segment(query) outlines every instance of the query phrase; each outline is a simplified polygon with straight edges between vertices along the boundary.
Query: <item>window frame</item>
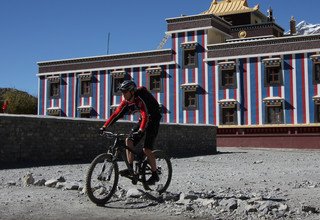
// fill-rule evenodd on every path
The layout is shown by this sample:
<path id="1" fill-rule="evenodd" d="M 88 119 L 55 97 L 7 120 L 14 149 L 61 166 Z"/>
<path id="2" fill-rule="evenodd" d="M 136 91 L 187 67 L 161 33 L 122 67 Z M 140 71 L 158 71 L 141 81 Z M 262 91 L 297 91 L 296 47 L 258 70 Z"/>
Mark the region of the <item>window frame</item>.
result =
<path id="1" fill-rule="evenodd" d="M 265 103 L 265 123 L 268 124 L 284 124 L 284 102 L 281 100 L 271 100 L 269 103 L 269 101 Z M 270 115 L 271 112 L 269 111 L 272 109 L 276 109 L 281 110 L 277 113 L 273 113 L 275 114 Z M 275 121 L 274 119 L 275 117 L 279 117 L 280 119 L 279 121 Z"/>
<path id="2" fill-rule="evenodd" d="M 283 84 L 283 75 L 282 62 L 281 58 L 267 58 L 262 61 L 264 64 L 264 85 L 265 87 L 276 86 L 282 86 Z M 278 80 L 274 80 L 275 76 L 277 76 Z M 271 78 L 270 80 L 270 75 L 273 76 L 273 81 Z M 273 70 L 278 70 L 276 71 L 271 71 Z"/>
<path id="3" fill-rule="evenodd" d="M 183 109 L 186 110 L 190 111 L 197 110 L 198 108 L 198 95 L 196 90 L 184 90 L 183 97 Z M 192 106 L 190 103 L 190 99 L 186 102 L 187 97 L 190 97 L 191 95 L 193 96 L 192 99 L 194 100 L 194 104 Z M 190 105 L 185 105 L 188 104 Z"/>
<path id="4" fill-rule="evenodd" d="M 124 76 L 116 76 L 118 77 L 113 77 L 112 80 L 113 80 L 112 83 L 113 87 L 112 85 L 112 94 L 116 96 L 121 96 L 122 94 L 120 90 L 118 89 L 121 84 L 124 80 L 125 79 Z M 119 79 L 119 83 L 115 83 L 118 81 Z"/>
<path id="5" fill-rule="evenodd" d="M 49 94 L 50 98 L 59 98 L 60 96 L 60 82 L 50 82 L 49 90 Z M 53 88 L 57 87 L 56 88 L 56 89 Z"/>
<path id="6" fill-rule="evenodd" d="M 318 104 L 313 105 L 315 106 L 315 123 L 320 123 L 320 103 Z"/>
<path id="7" fill-rule="evenodd" d="M 91 113 L 89 112 L 80 112 L 80 118 L 91 118 Z"/>
<path id="8" fill-rule="evenodd" d="M 220 124 L 223 125 L 236 125 L 238 124 L 237 113 L 237 107 L 236 105 L 232 107 L 220 106 L 221 116 Z M 226 122 L 226 114 L 224 114 L 228 112 L 225 112 L 230 110 L 233 110 L 233 119 L 232 123 L 231 121 Z"/>
<path id="9" fill-rule="evenodd" d="M 225 62 L 220 62 L 218 63 L 219 69 L 219 81 L 220 89 L 236 89 L 237 87 L 237 74 L 236 63 L 233 61 L 227 61 Z M 227 81 L 229 81 L 230 82 L 231 78 L 233 82 L 232 83 L 228 83 Z M 230 80 L 227 80 L 228 79 Z"/>
<path id="10" fill-rule="evenodd" d="M 61 116 L 61 108 L 48 108 L 47 111 L 47 115 L 52 116 L 58 117 Z"/>
<path id="11" fill-rule="evenodd" d="M 219 105 L 220 123 L 220 125 L 238 125 L 238 102 L 234 99 L 225 99 L 218 101 Z M 226 111 L 230 111 L 228 110 L 233 109 L 233 122 L 230 122 L 229 119 L 227 123 L 225 119 L 226 113 Z"/>
<path id="12" fill-rule="evenodd" d="M 78 75 L 79 81 L 79 89 L 80 97 L 88 97 L 92 96 L 92 73 L 90 72 L 86 72 Z M 86 87 L 88 90 L 89 91 L 84 91 L 84 83 L 89 83 L 88 87 L 87 85 Z"/>
<path id="13" fill-rule="evenodd" d="M 223 89 L 233 89 L 237 88 L 237 83 L 236 72 L 235 68 L 231 69 L 224 69 L 220 68 L 220 88 Z M 225 79 L 232 79 L 233 82 L 231 83 L 227 83 L 227 80 Z M 229 76 L 228 78 L 226 77 L 227 75 Z"/>
<path id="14" fill-rule="evenodd" d="M 183 91 L 182 103 L 183 105 L 183 110 L 192 111 L 197 110 L 199 107 L 199 96 L 198 91 L 199 85 L 195 83 L 185 83 L 187 84 L 183 84 L 180 86 Z M 189 105 L 189 99 L 187 102 L 186 99 L 188 97 L 190 97 L 190 94 L 193 95 L 194 104 L 193 105 Z"/>
<path id="15" fill-rule="evenodd" d="M 159 67 L 155 67 L 157 68 L 150 68 L 146 69 L 146 71 L 148 78 L 148 83 L 147 88 L 152 92 L 158 93 L 162 92 L 162 69 Z M 154 78 L 158 79 L 156 80 L 159 87 L 153 87 L 152 84 L 152 79 Z"/>
<path id="16" fill-rule="evenodd" d="M 320 123 L 320 96 L 318 95 L 313 97 L 314 103 L 314 122 L 316 123 Z"/>
<path id="17" fill-rule="evenodd" d="M 80 96 L 83 97 L 90 97 L 92 94 L 92 84 L 91 79 L 81 79 L 80 82 Z M 88 85 L 85 86 L 85 84 L 88 83 Z M 84 89 L 84 85 L 86 88 L 87 89 Z M 86 91 L 87 90 L 89 91 Z"/>
<path id="18" fill-rule="evenodd" d="M 181 44 L 182 50 L 182 67 L 185 68 L 197 68 L 198 66 L 198 54 L 197 47 L 198 43 L 196 42 L 185 42 Z M 192 54 L 192 56 L 191 58 L 186 57 L 189 55 Z M 192 58 L 193 62 L 190 62 L 190 59 Z"/>
<path id="19" fill-rule="evenodd" d="M 320 62 L 314 62 L 313 65 L 313 84 L 320 84 Z"/>
<path id="20" fill-rule="evenodd" d="M 61 93 L 60 88 L 60 77 L 58 76 L 52 76 L 47 78 L 48 82 L 48 88 L 49 98 L 60 98 L 60 91 Z M 53 88 L 56 87 L 56 89 Z"/>
<path id="21" fill-rule="evenodd" d="M 120 90 L 118 90 L 119 86 L 125 79 L 126 73 L 124 69 L 120 69 L 122 70 L 114 70 L 110 72 L 112 73 L 110 73 L 112 77 L 112 83 L 111 94 L 115 96 L 122 96 L 122 94 Z M 117 83 L 115 83 L 119 80 L 121 82 Z"/>
<path id="22" fill-rule="evenodd" d="M 76 109 L 78 109 L 79 115 L 80 118 L 84 118 L 82 116 L 87 114 L 90 116 L 88 117 L 84 117 L 87 118 L 91 118 L 92 114 L 92 106 L 80 106 Z"/>
<path id="23" fill-rule="evenodd" d="M 282 70 L 281 66 L 266 66 L 265 69 L 265 86 L 278 86 L 282 85 Z M 273 76 L 272 78 L 276 78 L 274 76 L 277 76 L 278 80 L 270 80 L 271 76 Z M 279 70 L 276 72 L 270 70 L 275 70 L 275 69 Z"/>

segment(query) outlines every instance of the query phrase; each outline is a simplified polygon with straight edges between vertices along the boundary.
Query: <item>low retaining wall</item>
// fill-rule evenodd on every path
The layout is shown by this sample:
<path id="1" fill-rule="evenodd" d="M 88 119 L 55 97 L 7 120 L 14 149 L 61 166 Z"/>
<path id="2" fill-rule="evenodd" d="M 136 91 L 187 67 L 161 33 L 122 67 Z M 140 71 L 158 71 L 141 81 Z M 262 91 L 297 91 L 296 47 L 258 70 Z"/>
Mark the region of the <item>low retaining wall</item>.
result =
<path id="1" fill-rule="evenodd" d="M 0 115 L 0 163 L 10 163 L 14 162 L 31 163 L 35 163 L 48 162 L 52 163 L 59 162 L 59 163 L 76 161 L 87 162 L 91 161 L 95 156 L 103 152 L 110 141 L 104 138 L 99 136 L 98 131 L 103 124 L 105 120 L 76 119 L 72 119 L 56 117 L 5 115 Z M 213 154 L 217 152 L 216 145 L 216 127 L 205 125 L 193 125 L 161 124 L 159 134 L 155 145 L 155 149 L 163 149 L 170 157 L 184 157 Z M 130 122 L 119 121 L 110 128 L 110 131 L 128 132 L 133 124 Z"/>

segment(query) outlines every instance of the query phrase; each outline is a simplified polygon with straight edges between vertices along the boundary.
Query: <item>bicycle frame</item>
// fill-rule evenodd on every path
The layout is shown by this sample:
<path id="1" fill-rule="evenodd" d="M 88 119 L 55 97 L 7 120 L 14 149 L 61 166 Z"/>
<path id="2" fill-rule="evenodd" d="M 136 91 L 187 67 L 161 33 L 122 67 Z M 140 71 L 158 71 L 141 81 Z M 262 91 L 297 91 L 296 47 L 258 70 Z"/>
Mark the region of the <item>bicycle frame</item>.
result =
<path id="1" fill-rule="evenodd" d="M 136 170 L 132 167 L 130 165 L 127 158 L 126 151 L 127 150 L 134 154 L 134 155 L 138 155 L 138 152 L 135 151 L 129 148 L 123 143 L 120 143 L 124 140 L 121 140 L 121 137 L 124 137 L 129 135 L 121 134 L 119 135 L 114 136 L 115 138 L 113 145 L 109 147 L 107 153 L 110 153 L 112 156 L 112 161 L 118 161 L 119 159 L 119 155 L 121 155 L 122 160 L 125 162 L 126 166 L 130 171 L 132 175 L 132 178 L 128 177 L 130 179 L 134 182 L 141 181 L 140 177 L 139 179 L 140 173 L 140 169 L 142 164 L 144 160 L 138 160 L 137 164 L 136 165 Z M 108 178 L 110 179 L 110 177 L 112 173 L 110 173 Z"/>

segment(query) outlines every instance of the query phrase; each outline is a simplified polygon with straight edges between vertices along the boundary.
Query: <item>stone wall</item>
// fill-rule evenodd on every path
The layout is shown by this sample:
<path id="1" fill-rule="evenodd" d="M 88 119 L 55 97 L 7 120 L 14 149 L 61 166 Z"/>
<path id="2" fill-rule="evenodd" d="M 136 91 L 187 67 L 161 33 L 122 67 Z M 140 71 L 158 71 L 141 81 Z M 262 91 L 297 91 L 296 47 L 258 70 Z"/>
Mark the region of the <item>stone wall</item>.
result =
<path id="1" fill-rule="evenodd" d="M 104 122 L 103 120 L 89 119 L 71 119 L 55 117 L 12 115 L 1 114 L 0 117 L 0 164 L 9 163 L 66 163 L 78 161 L 85 162 L 89 162 L 97 155 L 103 152 L 111 142 L 99 136 L 98 131 Z M 191 156 L 212 154 L 216 153 L 216 127 L 205 125 L 193 125 L 161 124 L 159 134 L 155 146 L 156 149 L 163 149 L 170 157 L 187 157 Z M 119 121 L 110 128 L 110 131 L 114 131 L 125 132 L 130 130 L 132 123 L 130 122 Z"/>

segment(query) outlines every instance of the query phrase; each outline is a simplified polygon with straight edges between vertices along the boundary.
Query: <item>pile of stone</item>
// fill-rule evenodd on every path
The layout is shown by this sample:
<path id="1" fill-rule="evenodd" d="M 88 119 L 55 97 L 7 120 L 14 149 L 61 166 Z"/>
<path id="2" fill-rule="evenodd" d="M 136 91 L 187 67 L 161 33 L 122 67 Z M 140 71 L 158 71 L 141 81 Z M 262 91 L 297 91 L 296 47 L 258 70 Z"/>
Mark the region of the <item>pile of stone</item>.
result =
<path id="1" fill-rule="evenodd" d="M 118 189 L 108 205 L 112 204 L 112 200 L 116 201 L 125 208 L 129 206 L 132 208 L 137 207 L 142 205 L 151 209 L 154 207 L 155 210 L 168 213 L 170 215 L 176 215 L 189 218 L 203 218 L 230 219 L 295 219 L 314 214 L 319 215 L 319 208 L 302 205 L 298 208 L 292 208 L 287 204 L 288 200 L 281 192 L 279 188 L 269 189 L 265 189 L 258 191 L 245 190 L 241 191 L 228 188 L 221 188 L 214 191 L 205 191 L 197 192 L 191 191 L 187 193 L 179 192 L 167 192 L 160 195 L 155 192 L 151 192 L 133 188 L 126 190 L 122 188 L 118 187 Z M 23 186 L 43 186 L 66 190 L 77 190 L 81 195 L 85 194 L 83 183 L 79 181 L 68 182 L 63 176 L 56 178 L 52 178 L 48 180 L 43 179 L 35 180 L 30 172 L 21 178 Z M 7 185 L 13 186 L 18 183 L 10 181 Z M 304 183 L 303 186 L 314 185 L 309 183 Z"/>
<path id="2" fill-rule="evenodd" d="M 66 190 L 77 190 L 82 191 L 83 189 L 83 184 L 79 182 L 74 181 L 70 182 L 67 182 L 63 176 L 61 176 L 57 178 L 52 178 L 48 180 L 42 179 L 35 180 L 32 174 L 33 173 L 27 173 L 22 179 L 22 185 L 25 186 L 32 186 L 30 185 L 39 186 L 44 186 L 49 187 Z"/>
<path id="3" fill-rule="evenodd" d="M 123 192 L 119 193 L 118 197 L 126 199 L 127 201 L 131 198 L 130 205 L 134 204 L 133 198 L 138 199 L 152 200 L 156 203 L 164 205 L 156 207 L 157 210 L 161 209 L 164 212 L 168 212 L 172 215 L 179 215 L 190 218 L 196 218 L 213 217 L 216 219 L 264 219 L 295 218 L 298 216 L 305 216 L 314 213 L 318 213 L 317 209 L 313 207 L 302 206 L 301 209 L 290 210 L 290 208 L 286 203 L 286 199 L 276 198 L 269 195 L 263 196 L 260 191 L 256 193 L 250 192 L 245 192 L 233 191 L 229 189 L 223 191 L 221 190 L 217 192 L 212 191 L 208 192 L 201 192 L 175 193 L 167 192 L 161 195 L 154 194 L 135 189 L 129 189 L 126 194 Z M 154 206 L 154 203 L 150 203 L 149 206 Z"/>

